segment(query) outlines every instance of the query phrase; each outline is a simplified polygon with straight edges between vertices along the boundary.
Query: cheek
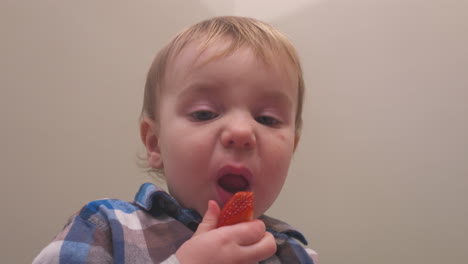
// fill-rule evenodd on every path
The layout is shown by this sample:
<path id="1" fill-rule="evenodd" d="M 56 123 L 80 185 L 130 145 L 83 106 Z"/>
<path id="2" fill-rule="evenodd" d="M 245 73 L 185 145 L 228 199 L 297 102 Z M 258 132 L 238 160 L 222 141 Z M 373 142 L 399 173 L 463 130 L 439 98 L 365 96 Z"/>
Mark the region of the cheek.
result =
<path id="1" fill-rule="evenodd" d="M 288 138 L 286 134 L 280 134 L 278 137 L 280 141 L 284 142 L 288 142 L 287 141 Z"/>
<path id="2" fill-rule="evenodd" d="M 183 140 L 174 140 L 171 144 L 167 144 L 162 147 L 161 152 L 163 162 L 167 178 L 168 177 L 175 174 L 178 175 L 185 171 L 195 170 L 194 166 L 199 162 L 201 155 L 195 155 L 192 153 L 198 153 L 199 148 L 197 145 L 189 144 Z"/>
<path id="3" fill-rule="evenodd" d="M 261 214 L 265 212 L 277 198 L 283 186 L 288 173 L 289 168 L 294 149 L 294 138 L 293 134 L 286 133 L 282 134 L 279 134 L 272 138 L 266 143 L 268 147 L 259 158 L 263 161 L 262 178 L 257 190 L 260 197 L 258 197 L 258 210 L 257 214 Z"/>
<path id="4" fill-rule="evenodd" d="M 173 183 L 177 185 L 181 184 L 186 185 L 187 180 L 196 175 L 200 175 L 198 180 L 204 180 L 202 175 L 209 175 L 207 171 L 212 149 L 208 139 L 199 135 L 192 133 L 182 133 L 177 134 L 173 133 L 165 136 L 161 142 L 161 152 L 166 178 Z"/>
<path id="5" fill-rule="evenodd" d="M 195 209 L 200 212 L 203 208 L 204 204 L 199 204 L 200 195 L 206 187 L 207 179 L 204 175 L 209 175 L 207 168 L 206 154 L 199 151 L 201 144 L 189 142 L 185 139 L 184 140 L 174 141 L 172 145 L 166 146 L 163 156 L 165 174 L 167 181 L 167 185 L 170 192 L 174 197 L 182 206 Z"/>
<path id="6" fill-rule="evenodd" d="M 275 141 L 271 141 L 271 142 L 275 142 L 274 144 L 270 144 L 269 143 L 270 147 L 271 154 L 275 156 L 275 160 L 276 159 L 280 161 L 278 165 L 280 164 L 287 163 L 288 166 L 289 164 L 289 160 L 291 159 L 294 152 L 295 137 L 294 133 L 287 131 L 288 132 L 281 133 L 277 135 Z"/>

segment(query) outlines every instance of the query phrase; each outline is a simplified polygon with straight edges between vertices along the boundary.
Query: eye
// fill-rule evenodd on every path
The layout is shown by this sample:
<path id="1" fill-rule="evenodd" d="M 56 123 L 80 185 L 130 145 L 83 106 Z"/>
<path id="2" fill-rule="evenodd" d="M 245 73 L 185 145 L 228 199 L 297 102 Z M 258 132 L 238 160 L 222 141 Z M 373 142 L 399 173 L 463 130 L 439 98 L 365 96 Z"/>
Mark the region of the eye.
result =
<path id="1" fill-rule="evenodd" d="M 196 111 L 190 114 L 191 117 L 196 121 L 207 121 L 215 118 L 219 115 L 211 111 L 205 110 L 199 110 L 201 111 Z"/>
<path id="2" fill-rule="evenodd" d="M 269 116 L 259 116 L 254 119 L 257 121 L 257 122 L 266 126 L 275 126 L 281 123 L 280 122 L 278 119 L 277 119 L 273 117 Z"/>

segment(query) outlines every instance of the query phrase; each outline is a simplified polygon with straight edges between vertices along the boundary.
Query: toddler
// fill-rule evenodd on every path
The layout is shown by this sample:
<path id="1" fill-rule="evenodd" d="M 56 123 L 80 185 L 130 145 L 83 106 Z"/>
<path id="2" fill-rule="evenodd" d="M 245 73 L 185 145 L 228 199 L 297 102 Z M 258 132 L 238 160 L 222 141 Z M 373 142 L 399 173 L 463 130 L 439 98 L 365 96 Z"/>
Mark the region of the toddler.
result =
<path id="1" fill-rule="evenodd" d="M 279 195 L 287 175 L 291 159 L 299 141 L 304 87 L 301 67 L 295 49 L 285 36 L 270 25 L 251 18 L 237 17 L 215 17 L 192 26 L 179 34 L 158 53 L 148 73 L 140 125 L 140 136 L 145 146 L 148 165 L 167 181 L 168 193 L 151 183 L 142 184 L 133 203 L 109 199 L 91 202 L 70 218 L 64 229 L 35 259 L 34 263 L 293 263 L 318 263 L 316 252 L 301 245 L 308 243 L 300 232 L 282 221 L 263 215 Z M 216 228 L 220 209 L 237 191 L 252 191 L 255 196 L 253 221 Z"/>

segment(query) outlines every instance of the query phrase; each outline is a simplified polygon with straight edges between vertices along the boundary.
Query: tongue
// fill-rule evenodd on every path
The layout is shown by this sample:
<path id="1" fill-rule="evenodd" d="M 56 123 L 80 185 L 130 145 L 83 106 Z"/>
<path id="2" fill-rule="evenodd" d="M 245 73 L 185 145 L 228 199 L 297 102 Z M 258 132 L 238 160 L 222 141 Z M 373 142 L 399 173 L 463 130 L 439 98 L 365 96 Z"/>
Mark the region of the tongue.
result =
<path id="1" fill-rule="evenodd" d="M 221 187 L 227 191 L 233 193 L 244 190 L 248 187 L 248 183 L 246 179 L 243 176 L 239 175 L 230 174 L 222 177 L 218 182 Z"/>

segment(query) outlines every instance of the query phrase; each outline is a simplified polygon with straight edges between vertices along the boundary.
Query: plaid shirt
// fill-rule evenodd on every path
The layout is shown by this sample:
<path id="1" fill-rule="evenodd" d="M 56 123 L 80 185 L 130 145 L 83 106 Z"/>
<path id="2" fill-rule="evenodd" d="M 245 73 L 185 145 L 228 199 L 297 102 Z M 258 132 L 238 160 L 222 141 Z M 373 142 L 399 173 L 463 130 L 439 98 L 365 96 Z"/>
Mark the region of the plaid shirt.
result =
<path id="1" fill-rule="evenodd" d="M 150 183 L 146 183 L 141 186 L 139 191 L 136 195 L 134 203 L 130 203 L 119 200 L 107 199 L 94 201 L 88 204 L 77 213 L 71 217 L 64 228 L 47 247 L 43 249 L 33 262 L 34 264 L 45 263 L 172 263 L 178 263 L 175 252 L 184 242 L 191 238 L 201 220 L 201 216 L 193 210 L 181 208 L 177 201 L 163 190 Z M 277 253 L 261 263 L 318 263 L 316 254 L 313 250 L 302 247 L 295 239 L 307 245 L 307 242 L 301 233 L 285 223 L 263 215 L 260 219 L 264 221 L 268 231 L 272 233 L 276 239 L 277 245 Z"/>

